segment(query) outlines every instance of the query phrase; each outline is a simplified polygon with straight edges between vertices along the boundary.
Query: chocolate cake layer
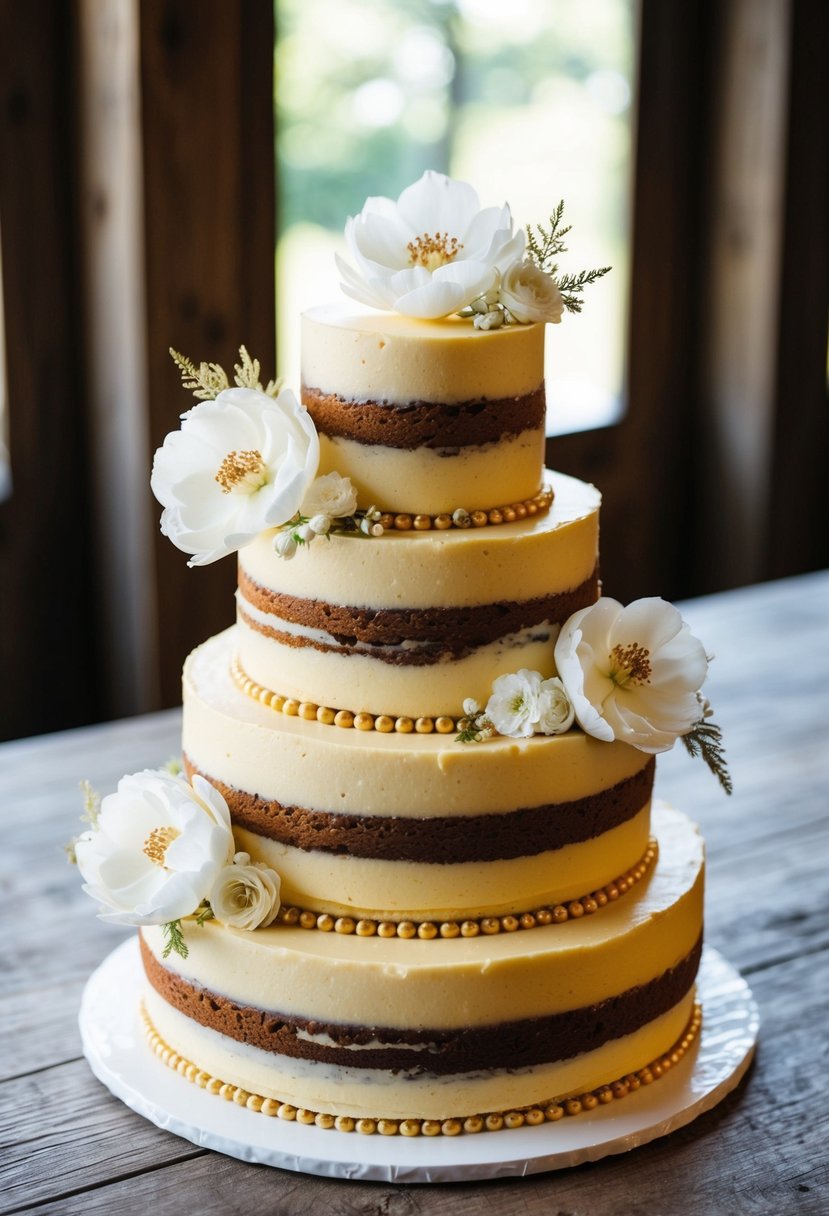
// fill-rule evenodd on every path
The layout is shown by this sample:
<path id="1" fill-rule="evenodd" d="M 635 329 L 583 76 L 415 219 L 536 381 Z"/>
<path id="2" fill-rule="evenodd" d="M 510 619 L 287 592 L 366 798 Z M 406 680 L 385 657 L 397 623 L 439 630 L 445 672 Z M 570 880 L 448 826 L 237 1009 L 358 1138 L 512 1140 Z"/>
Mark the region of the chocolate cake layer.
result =
<path id="1" fill-rule="evenodd" d="M 494 400 L 475 400 L 449 404 L 418 402 L 400 405 L 367 401 L 351 401 L 302 385 L 301 397 L 317 428 L 324 435 L 344 438 L 363 444 L 410 450 L 426 448 L 452 456 L 459 448 L 478 447 L 496 442 L 502 438 L 541 428 L 544 424 L 546 405 L 544 385 L 525 395 Z"/>
<path id="2" fill-rule="evenodd" d="M 219 790 L 229 805 L 233 824 L 292 847 L 387 861 L 406 861 L 438 864 L 495 861 L 535 855 L 590 840 L 633 818 L 650 799 L 656 765 L 652 756 L 640 771 L 609 789 L 579 800 L 476 816 L 442 816 L 423 818 L 396 816 L 366 816 L 316 811 L 294 806 L 287 806 L 232 788 L 194 767 L 185 755 L 185 768 L 189 776 L 198 773 Z"/>
<path id="3" fill-rule="evenodd" d="M 458 1030 L 422 1027 L 402 1030 L 375 1026 L 351 1026 L 323 1020 L 306 1019 L 238 1004 L 223 996 L 198 987 L 163 966 L 140 937 L 144 967 L 150 983 L 165 1001 L 198 1024 L 270 1053 L 335 1065 L 445 1076 L 493 1069 L 519 1069 L 571 1058 L 633 1032 L 673 1008 L 690 989 L 697 974 L 702 946 L 701 936 L 689 954 L 662 975 L 601 1002 L 551 1015 Z M 434 948 L 451 952 L 451 943 L 438 942 Z"/>
<path id="4" fill-rule="evenodd" d="M 400 646 L 409 641 L 434 647 L 432 654 L 459 656 L 513 633 L 546 623 L 561 624 L 576 611 L 594 604 L 599 594 L 598 565 L 589 578 L 571 590 L 542 597 L 452 608 L 419 608 L 375 609 L 301 598 L 267 589 L 254 582 L 240 566 L 238 573 L 238 585 L 244 600 L 259 610 L 282 620 L 328 634 L 335 639 L 339 650 L 357 645 Z M 312 645 L 320 649 L 326 648 L 324 643 L 305 637 L 280 631 L 277 624 L 268 628 L 245 613 L 245 620 L 250 627 L 289 645 Z M 399 661 L 407 661 L 405 654 Z"/>

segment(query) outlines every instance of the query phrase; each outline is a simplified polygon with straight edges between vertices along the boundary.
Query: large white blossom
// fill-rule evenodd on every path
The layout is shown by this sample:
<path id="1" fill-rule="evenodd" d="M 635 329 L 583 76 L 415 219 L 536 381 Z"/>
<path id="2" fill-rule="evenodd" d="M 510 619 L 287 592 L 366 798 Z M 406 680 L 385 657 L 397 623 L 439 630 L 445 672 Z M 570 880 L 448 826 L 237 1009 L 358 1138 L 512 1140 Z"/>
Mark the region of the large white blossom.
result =
<path id="1" fill-rule="evenodd" d="M 209 894 L 209 900 L 214 917 L 227 926 L 248 930 L 265 927 L 272 923 L 280 908 L 280 879 L 277 873 L 262 862 L 252 862 L 248 854 L 238 853 L 234 856 L 233 864 L 223 868 L 216 877 Z"/>
<path id="2" fill-rule="evenodd" d="M 515 261 L 502 275 L 499 294 L 499 299 L 516 321 L 523 323 L 560 323 L 565 305 L 560 291 L 552 276 L 543 271 L 530 260 Z"/>
<path id="3" fill-rule="evenodd" d="M 702 644 L 692 633 L 676 608 L 660 598 L 642 598 L 625 607 L 611 598 L 600 598 L 594 605 L 576 612 L 562 627 L 555 648 L 556 667 L 573 705 L 578 722 L 588 734 L 605 741 L 621 740 L 651 754 L 669 749 L 677 738 L 690 732 L 703 716 L 698 693 L 707 675 L 708 660 Z"/>
<path id="4" fill-rule="evenodd" d="M 501 735 L 519 738 L 529 737 L 536 733 L 557 734 L 569 729 L 573 721 L 573 709 L 559 679 L 554 677 L 545 680 L 538 672 L 522 669 L 516 673 L 499 676 L 493 683 L 493 689 L 484 711 L 485 717 Z"/>
<path id="5" fill-rule="evenodd" d="M 193 914 L 207 897 L 221 869 L 231 860 L 235 849 L 227 804 L 219 792 L 200 776 L 194 776 L 192 783 L 164 771 L 148 770 L 121 778 L 116 791 L 103 799 L 95 828 L 83 834 L 74 847 L 85 891 L 105 907 L 100 919 L 124 925 L 161 925 Z"/>
<path id="6" fill-rule="evenodd" d="M 241 548 L 264 530 L 284 524 L 294 516 L 316 474 L 319 462 L 319 439 L 311 417 L 289 389 L 281 391 L 276 399 L 261 391 L 248 388 L 225 389 L 213 400 L 202 402 L 182 416 L 181 430 L 168 434 L 155 456 L 151 480 L 152 491 L 163 506 L 161 529 L 179 549 L 193 555 L 188 565 L 205 565 Z"/>
<path id="7" fill-rule="evenodd" d="M 445 317 L 466 307 L 492 287 L 500 273 L 524 253 L 524 232 L 513 233 L 509 206 L 481 208 L 475 190 L 468 184 L 429 170 L 394 201 L 384 197 L 369 197 L 359 215 L 347 219 L 345 236 L 355 267 L 337 257 L 344 292 L 354 299 L 380 309 L 423 319 Z"/>

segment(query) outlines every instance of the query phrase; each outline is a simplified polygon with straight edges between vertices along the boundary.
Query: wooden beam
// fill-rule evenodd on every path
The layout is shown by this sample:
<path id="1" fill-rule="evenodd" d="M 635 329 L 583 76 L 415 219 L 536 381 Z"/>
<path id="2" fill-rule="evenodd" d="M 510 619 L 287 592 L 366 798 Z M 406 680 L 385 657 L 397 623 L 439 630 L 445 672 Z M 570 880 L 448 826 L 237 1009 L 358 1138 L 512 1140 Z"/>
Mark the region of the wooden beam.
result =
<path id="1" fill-rule="evenodd" d="M 185 395 L 167 349 L 172 346 L 196 360 L 217 361 L 230 370 L 243 342 L 270 376 L 275 360 L 273 74 L 274 21 L 272 0 L 250 0 L 238 5 L 220 0 L 143 0 L 140 6 L 143 112 L 148 374 L 151 448 L 158 446 L 193 400 Z M 159 590 L 159 638 L 161 703 L 168 706 L 180 701 L 180 663 L 192 647 L 234 620 L 235 569 L 230 559 L 208 568 L 188 570 L 185 556 L 159 536 L 155 546 L 156 577 Z M 159 508 L 148 501 L 156 529 Z"/>
<path id="2" fill-rule="evenodd" d="M 0 738 L 35 733 L 96 720 L 100 713 L 96 685 L 96 599 L 92 562 L 84 408 L 81 264 L 78 248 L 74 192 L 76 135 L 73 89 L 74 27 L 72 6 L 37 2 L 0 4 L 0 209 L 12 492 L 0 508 Z"/>

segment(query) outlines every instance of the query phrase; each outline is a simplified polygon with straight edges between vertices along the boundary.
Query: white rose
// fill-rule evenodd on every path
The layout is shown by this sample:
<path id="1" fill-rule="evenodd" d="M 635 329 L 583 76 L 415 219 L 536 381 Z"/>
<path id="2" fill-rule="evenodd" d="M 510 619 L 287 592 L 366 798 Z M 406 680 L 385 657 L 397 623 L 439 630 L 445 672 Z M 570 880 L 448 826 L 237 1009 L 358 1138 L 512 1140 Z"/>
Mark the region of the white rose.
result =
<path id="1" fill-rule="evenodd" d="M 708 660 L 702 644 L 690 631 L 677 609 L 660 598 L 641 599 L 626 607 L 604 596 L 591 606 L 575 613 L 562 627 L 555 648 L 556 669 L 574 706 L 576 718 L 586 733 L 606 741 L 618 739 L 651 754 L 671 748 L 678 737 L 691 731 L 702 715 L 698 692 L 707 675 Z"/>
<path id="2" fill-rule="evenodd" d="M 280 877 L 263 863 L 251 863 L 248 854 L 236 854 L 240 860 L 223 868 L 217 876 L 208 897 L 214 916 L 225 925 L 240 929 L 251 930 L 271 924 L 279 912 L 280 904 Z"/>
<path id="3" fill-rule="evenodd" d="M 524 232 L 513 234 L 509 206 L 481 209 L 477 194 L 470 185 L 429 170 L 418 181 L 403 191 L 396 202 L 384 197 L 369 197 L 359 215 L 348 219 L 344 233 L 356 268 L 337 257 L 344 292 L 350 297 L 377 308 L 419 318 L 438 318 L 460 311 L 492 288 L 499 272 L 524 253 Z"/>
<path id="4" fill-rule="evenodd" d="M 513 737 L 528 737 L 532 735 L 539 716 L 539 702 L 542 678 L 539 673 L 523 669 L 514 674 L 503 675 L 494 680 L 492 693 L 485 708 L 485 715 L 501 735 Z"/>
<path id="5" fill-rule="evenodd" d="M 575 718 L 575 710 L 559 677 L 552 677 L 541 682 L 538 700 L 538 716 L 535 726 L 535 732 L 548 735 L 564 733 L 571 728 Z"/>
<path id="6" fill-rule="evenodd" d="M 160 528 L 178 548 L 193 555 L 188 565 L 205 565 L 241 548 L 261 532 L 288 522 L 297 512 L 319 464 L 319 438 L 309 414 L 289 390 L 283 390 L 276 399 L 256 389 L 236 388 L 223 390 L 214 400 L 204 401 L 182 416 L 181 430 L 168 434 L 155 456 L 151 480 L 152 491 L 164 508 Z"/>
<path id="7" fill-rule="evenodd" d="M 541 270 L 531 260 L 515 261 L 502 276 L 500 291 L 500 301 L 519 323 L 542 322 L 560 323 L 564 306 L 560 291 L 552 277 Z"/>
<path id="8" fill-rule="evenodd" d="M 103 798 L 96 827 L 82 835 L 75 847 L 78 866 L 85 881 L 84 890 L 109 910 L 98 913 L 103 920 L 126 925 L 161 925 L 193 914 L 207 896 L 220 870 L 233 855 L 234 845 L 228 808 L 222 796 L 204 779 L 196 775 L 191 786 L 184 778 L 162 771 L 145 771 L 122 778 L 115 793 Z"/>
<path id="9" fill-rule="evenodd" d="M 340 476 L 337 472 L 331 472 L 315 479 L 306 493 L 301 505 L 302 514 L 311 518 L 318 516 L 333 518 L 352 516 L 357 508 L 357 494 L 349 478 Z"/>

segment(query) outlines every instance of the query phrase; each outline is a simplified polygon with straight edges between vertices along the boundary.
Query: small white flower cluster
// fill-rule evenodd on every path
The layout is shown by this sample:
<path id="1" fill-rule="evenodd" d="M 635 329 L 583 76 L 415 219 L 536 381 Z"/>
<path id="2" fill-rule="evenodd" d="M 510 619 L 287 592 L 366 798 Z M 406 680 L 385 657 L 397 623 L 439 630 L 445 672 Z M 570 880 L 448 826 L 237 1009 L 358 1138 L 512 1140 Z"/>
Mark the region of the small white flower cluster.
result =
<path id="1" fill-rule="evenodd" d="M 499 274 L 496 286 L 473 302 L 470 307 L 475 328 L 482 330 L 494 329 L 510 323 L 560 323 L 563 314 L 564 303 L 558 287 L 554 279 L 528 259 L 519 259 L 506 270 L 503 275 Z"/>
<path id="2" fill-rule="evenodd" d="M 92 828 L 75 841 L 74 853 L 87 893 L 104 906 L 99 918 L 122 925 L 166 925 L 197 914 L 200 922 L 212 917 L 231 927 L 250 930 L 271 924 L 279 911 L 280 878 L 264 863 L 252 863 L 248 854 L 236 852 L 228 806 L 218 790 L 196 774 L 191 783 L 165 770 L 148 770 L 121 778 L 115 793 L 103 798 Z"/>
<path id="3" fill-rule="evenodd" d="M 496 679 L 484 711 L 472 700 L 464 702 L 465 719 L 459 737 L 464 742 L 479 741 L 496 732 L 507 737 L 524 738 L 537 733 L 556 734 L 569 730 L 575 720 L 584 732 L 603 741 L 621 740 L 649 754 L 669 749 L 679 737 L 689 736 L 712 715 L 710 706 L 699 690 L 707 675 L 708 659 L 701 642 L 693 636 L 677 609 L 660 598 L 641 599 L 625 607 L 604 596 L 594 604 L 573 614 L 561 628 L 553 653 L 558 676 L 544 679 L 540 673 L 524 669 Z"/>
<path id="4" fill-rule="evenodd" d="M 562 733 L 569 729 L 574 720 L 574 710 L 561 681 L 558 677 L 543 678 L 539 672 L 522 669 L 516 673 L 500 676 L 494 681 L 492 692 L 485 709 L 486 718 L 500 734 L 518 738 L 539 734 L 550 735 Z"/>
<path id="5" fill-rule="evenodd" d="M 332 532 L 346 529 L 366 536 L 377 537 L 384 533 L 380 510 L 373 506 L 364 511 L 357 511 L 357 495 L 349 478 L 332 472 L 316 478 L 311 485 L 296 515 L 286 523 L 273 541 L 273 547 L 278 556 L 288 559 L 292 558 L 300 547 L 308 544 L 319 536 L 329 536 Z"/>

